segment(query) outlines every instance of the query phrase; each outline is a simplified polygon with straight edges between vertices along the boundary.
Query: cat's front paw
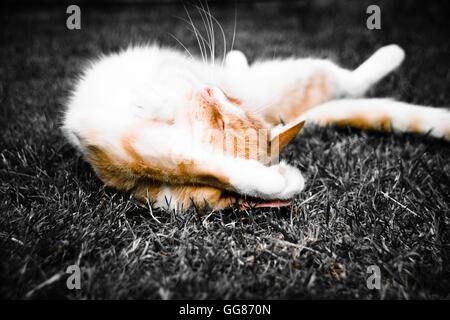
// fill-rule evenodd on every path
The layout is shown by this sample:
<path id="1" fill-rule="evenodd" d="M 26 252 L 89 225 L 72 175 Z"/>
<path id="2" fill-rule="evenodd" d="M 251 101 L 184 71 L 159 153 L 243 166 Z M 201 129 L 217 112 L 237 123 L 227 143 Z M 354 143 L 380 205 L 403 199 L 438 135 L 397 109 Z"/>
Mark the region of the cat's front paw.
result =
<path id="1" fill-rule="evenodd" d="M 260 187 L 260 193 L 259 197 L 265 199 L 273 199 L 284 200 L 292 198 L 303 190 L 305 181 L 302 175 L 298 169 L 283 162 L 269 167 L 270 174 L 261 177 L 264 181 Z"/>
<path id="2" fill-rule="evenodd" d="M 279 199 L 289 199 L 293 197 L 304 189 L 305 181 L 300 171 L 296 168 L 284 162 L 282 162 L 276 166 L 279 172 L 284 178 L 284 186 L 280 192 L 273 197 Z"/>
<path id="3" fill-rule="evenodd" d="M 253 161 L 246 161 L 239 166 L 239 170 L 233 170 L 230 181 L 231 184 L 238 193 L 262 199 L 268 200 L 281 199 L 279 200 L 289 199 L 300 192 L 304 187 L 304 179 L 298 169 L 283 162 L 279 164 L 268 167 Z"/>

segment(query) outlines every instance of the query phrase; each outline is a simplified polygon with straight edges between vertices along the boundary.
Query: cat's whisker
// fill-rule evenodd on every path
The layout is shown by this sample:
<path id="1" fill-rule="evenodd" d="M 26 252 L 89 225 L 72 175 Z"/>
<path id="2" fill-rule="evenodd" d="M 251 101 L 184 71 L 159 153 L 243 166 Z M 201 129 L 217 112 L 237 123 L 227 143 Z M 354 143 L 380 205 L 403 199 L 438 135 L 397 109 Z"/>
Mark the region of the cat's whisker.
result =
<path id="1" fill-rule="evenodd" d="M 187 48 L 176 36 L 171 33 L 168 34 L 181 45 L 186 51 L 192 59 L 194 59 L 193 55 L 191 53 Z"/>
<path id="2" fill-rule="evenodd" d="M 215 65 L 215 46 L 216 48 L 215 39 L 215 34 L 214 25 L 210 16 L 209 17 L 209 21 L 211 38 L 212 46 L 211 56 L 212 60 L 212 64 Z M 207 1 L 205 1 L 205 5 L 206 5 L 208 11 L 209 11 L 209 7 Z M 205 16 L 207 18 L 208 18 L 208 14 L 207 16 L 205 11 Z M 203 7 L 201 0 L 200 1 L 200 3 L 202 6 Z M 206 10 L 202 10 L 204 11 Z"/>
<path id="3" fill-rule="evenodd" d="M 205 1 L 206 10 L 203 5 L 202 6 L 205 17 L 208 19 L 211 30 L 212 46 L 213 50 L 212 50 L 211 54 L 213 58 L 213 65 L 215 65 L 215 61 L 216 45 L 215 41 L 216 39 L 213 17 L 211 13 L 210 14 L 210 9 L 207 1 Z M 203 3 L 200 1 L 201 5 Z"/>
<path id="4" fill-rule="evenodd" d="M 196 7 L 204 23 L 207 34 L 211 45 L 210 48 L 210 55 L 213 66 L 215 63 L 215 35 L 214 28 L 211 17 L 210 16 L 208 20 L 208 15 L 207 15 L 202 2 L 200 0 L 201 9 L 198 5 L 194 6 Z M 209 11 L 209 6 L 208 9 Z M 202 15 L 204 14 L 205 16 Z M 205 22 L 206 19 L 206 24 Z"/>
<path id="5" fill-rule="evenodd" d="M 226 36 L 223 28 L 219 22 L 215 17 L 212 17 L 215 21 L 219 27 L 221 31 L 223 39 L 223 47 L 222 62 L 222 66 L 224 65 L 226 52 L 227 48 L 227 45 Z"/>
<path id="6" fill-rule="evenodd" d="M 184 8 L 185 10 L 191 25 L 192 25 L 196 39 L 199 45 L 199 47 L 203 62 L 206 63 L 207 63 L 206 51 L 206 47 L 204 46 L 204 42 L 202 42 L 203 44 L 203 49 L 200 41 L 199 36 L 199 32 L 197 32 L 197 29 L 194 24 L 187 8 L 184 5 Z"/>
<path id="7" fill-rule="evenodd" d="M 202 13 L 198 7 L 197 5 L 196 7 L 197 9 L 203 22 L 204 27 L 206 32 L 206 36 L 208 40 L 208 46 L 210 50 L 210 52 L 212 52 L 211 41 L 210 29 L 208 27 L 205 18 Z"/>
<path id="8" fill-rule="evenodd" d="M 235 38 L 236 34 L 237 20 L 237 11 L 236 2 L 235 4 L 235 10 L 234 21 L 233 34 L 231 46 L 230 52 L 231 51 L 234 49 Z"/>
<path id="9" fill-rule="evenodd" d="M 223 50 L 222 65 L 224 64 L 227 47 L 226 36 L 223 28 L 219 21 L 212 15 L 208 6 L 208 11 L 204 11 L 206 10 L 202 8 L 198 8 L 198 9 L 203 11 L 205 14 L 209 16 L 211 23 L 212 25 L 213 23 L 213 21 L 217 24 L 221 32 L 223 39 Z M 214 30 L 213 27 L 212 30 Z"/>
<path id="10" fill-rule="evenodd" d="M 204 50 L 206 53 L 206 49 L 205 42 L 207 46 L 210 47 L 210 45 L 207 39 L 203 36 L 198 28 L 192 25 L 192 23 L 187 20 L 183 18 L 179 17 L 180 21 L 181 20 L 190 26 L 191 27 L 187 27 L 189 31 L 193 32 L 194 34 L 196 31 L 201 40 L 203 45 Z"/>

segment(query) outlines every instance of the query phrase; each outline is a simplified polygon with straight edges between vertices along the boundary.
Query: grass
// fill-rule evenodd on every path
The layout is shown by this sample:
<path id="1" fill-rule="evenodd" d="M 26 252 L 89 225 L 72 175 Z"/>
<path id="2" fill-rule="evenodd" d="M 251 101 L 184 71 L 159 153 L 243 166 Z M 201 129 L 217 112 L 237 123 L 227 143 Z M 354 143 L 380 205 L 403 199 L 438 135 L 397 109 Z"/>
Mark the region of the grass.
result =
<path id="1" fill-rule="evenodd" d="M 408 135 L 393 135 L 345 129 L 308 127 L 283 153 L 283 157 L 300 168 L 308 180 L 305 190 L 289 208 L 240 211 L 232 209 L 201 217 L 193 210 L 182 213 L 153 211 L 156 221 L 148 210 L 139 206 L 125 194 L 103 187 L 91 169 L 64 140 L 59 129 L 63 102 L 83 61 L 99 53 L 117 50 L 130 43 L 156 39 L 165 44 L 176 46 L 168 31 L 182 40 L 193 51 L 196 41 L 176 16 L 185 16 L 183 7 L 170 5 L 156 7 L 82 8 L 82 31 L 68 31 L 65 27 L 65 7 L 12 9 L 1 12 L 0 48 L 0 298 L 151 298 L 201 298 L 292 298 L 423 299 L 450 298 L 450 145 L 443 141 Z M 235 46 L 249 54 L 250 58 L 294 55 L 330 57 L 348 67 L 355 67 L 377 48 L 388 43 L 399 43 L 407 51 L 407 59 L 399 71 L 385 79 L 369 94 L 373 96 L 391 96 L 410 102 L 440 106 L 450 106 L 448 22 L 444 9 L 436 2 L 418 5 L 413 2 L 369 1 L 381 5 L 383 30 L 371 31 L 365 28 L 367 2 L 355 1 L 335 3 L 325 8 L 293 3 L 281 6 L 272 3 L 237 6 L 237 32 Z M 233 32 L 235 7 L 218 6 L 211 8 L 229 35 Z M 81 290 L 66 289 L 66 267 L 76 263 L 81 267 Z M 382 276 L 382 290 L 369 290 L 366 286 L 369 265 L 379 265 Z"/>

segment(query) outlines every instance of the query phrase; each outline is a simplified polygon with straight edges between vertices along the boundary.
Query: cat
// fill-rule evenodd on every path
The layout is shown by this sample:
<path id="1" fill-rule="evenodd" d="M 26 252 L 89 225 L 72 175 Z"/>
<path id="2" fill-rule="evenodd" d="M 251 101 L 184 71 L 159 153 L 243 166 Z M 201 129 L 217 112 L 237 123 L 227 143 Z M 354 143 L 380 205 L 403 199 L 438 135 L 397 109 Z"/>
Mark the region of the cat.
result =
<path id="1" fill-rule="evenodd" d="M 237 204 L 241 206 L 284 206 L 305 187 L 305 181 L 299 169 L 277 159 L 279 152 L 298 134 L 305 122 L 321 125 L 349 125 L 358 128 L 426 134 L 439 138 L 450 139 L 450 112 L 445 109 L 413 105 L 388 99 L 361 98 L 368 89 L 400 65 L 406 53 L 397 45 L 389 45 L 381 48 L 355 70 L 347 70 L 328 60 L 310 58 L 260 61 L 250 65 L 242 52 L 233 49 L 227 54 L 222 64 L 212 64 L 193 57 L 183 52 L 154 45 L 132 46 L 120 52 L 104 56 L 90 63 L 76 83 L 68 101 L 62 128 L 69 141 L 80 150 L 102 181 L 109 186 L 130 192 L 136 198 L 155 207 L 180 210 L 193 206 L 199 209 L 219 210 Z"/>

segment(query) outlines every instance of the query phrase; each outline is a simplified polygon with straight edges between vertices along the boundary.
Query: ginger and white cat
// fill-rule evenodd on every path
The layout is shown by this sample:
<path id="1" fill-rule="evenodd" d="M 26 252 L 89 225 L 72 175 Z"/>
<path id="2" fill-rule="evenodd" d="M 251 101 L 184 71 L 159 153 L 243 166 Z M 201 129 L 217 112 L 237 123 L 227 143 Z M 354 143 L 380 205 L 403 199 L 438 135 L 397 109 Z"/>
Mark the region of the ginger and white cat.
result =
<path id="1" fill-rule="evenodd" d="M 243 52 L 232 51 L 227 54 L 224 65 L 208 63 L 176 50 L 153 46 L 131 47 L 119 53 L 104 56 L 91 63 L 77 82 L 67 106 L 63 128 L 71 143 L 81 151 L 106 185 L 131 192 L 138 199 L 151 202 L 156 207 L 181 209 L 194 205 L 200 208 L 222 209 L 236 203 L 244 204 L 246 197 L 261 199 L 267 205 L 283 203 L 275 201 L 290 199 L 303 190 L 305 181 L 298 169 L 282 161 L 276 161 L 279 152 L 300 130 L 304 122 L 322 125 L 350 125 L 358 128 L 420 133 L 427 133 L 438 138 L 450 139 L 450 112 L 444 109 L 413 105 L 386 99 L 359 99 L 373 85 L 401 64 L 405 52 L 395 44 L 380 49 L 355 70 L 346 70 L 327 60 L 315 59 L 277 59 L 249 64 Z"/>

